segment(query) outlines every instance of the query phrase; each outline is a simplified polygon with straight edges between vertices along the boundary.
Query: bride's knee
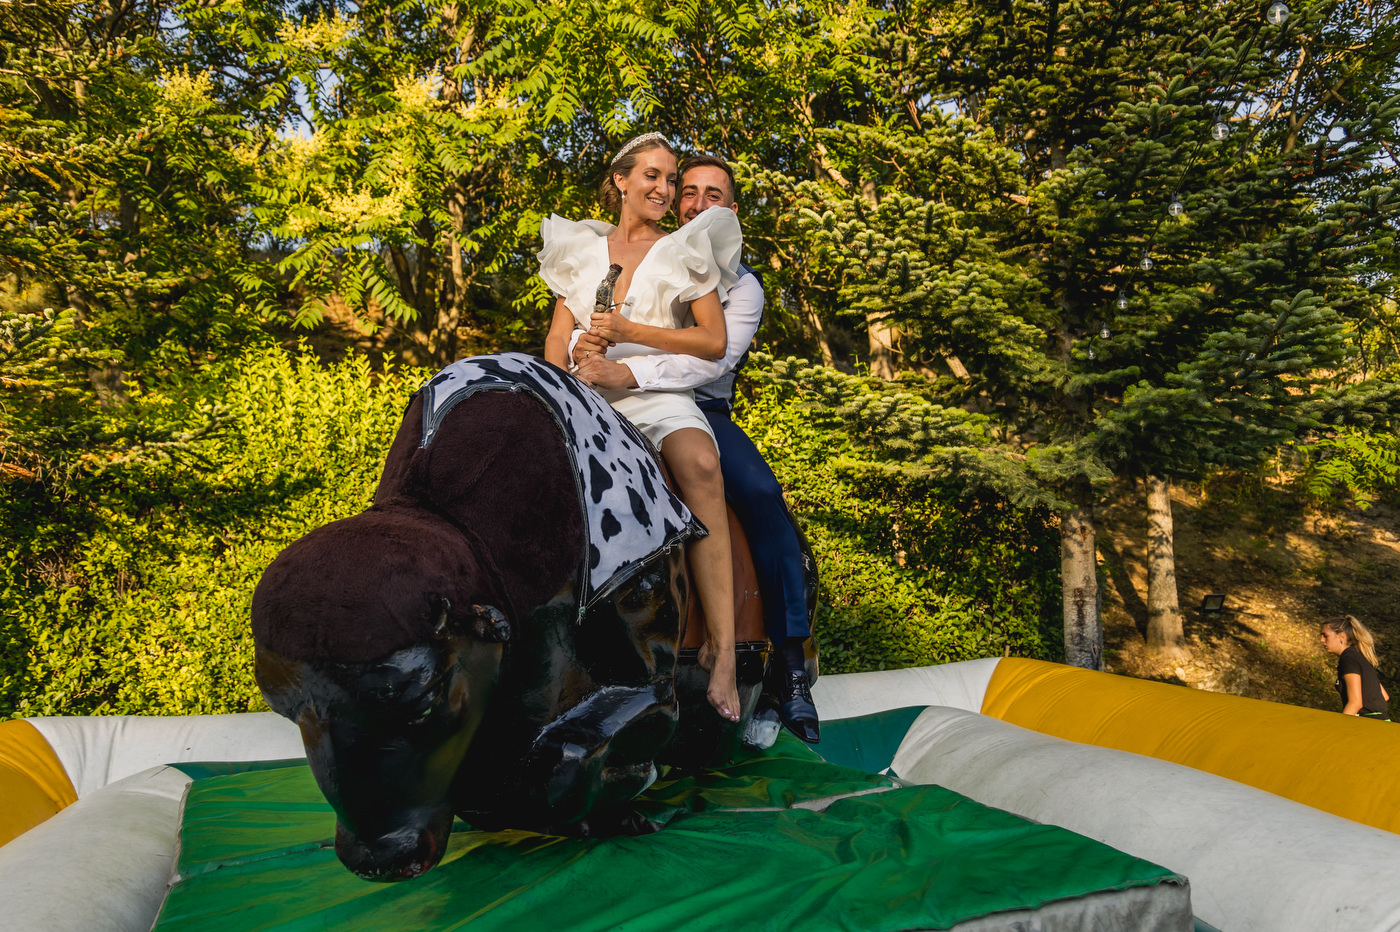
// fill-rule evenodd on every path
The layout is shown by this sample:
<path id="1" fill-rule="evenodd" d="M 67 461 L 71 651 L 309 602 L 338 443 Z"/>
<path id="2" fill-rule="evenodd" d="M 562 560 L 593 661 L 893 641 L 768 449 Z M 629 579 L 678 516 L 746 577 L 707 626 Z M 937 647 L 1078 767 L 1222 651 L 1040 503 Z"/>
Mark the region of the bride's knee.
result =
<path id="1" fill-rule="evenodd" d="M 708 434 L 698 431 L 694 431 L 701 436 L 697 438 L 668 438 L 662 450 L 666 463 L 683 490 L 690 488 L 705 489 L 716 487 L 723 491 L 719 454 Z"/>
<path id="2" fill-rule="evenodd" d="M 722 482 L 719 457 L 712 443 L 708 448 L 701 447 L 696 452 L 691 461 L 691 467 L 695 478 L 707 485 L 714 485 Z"/>

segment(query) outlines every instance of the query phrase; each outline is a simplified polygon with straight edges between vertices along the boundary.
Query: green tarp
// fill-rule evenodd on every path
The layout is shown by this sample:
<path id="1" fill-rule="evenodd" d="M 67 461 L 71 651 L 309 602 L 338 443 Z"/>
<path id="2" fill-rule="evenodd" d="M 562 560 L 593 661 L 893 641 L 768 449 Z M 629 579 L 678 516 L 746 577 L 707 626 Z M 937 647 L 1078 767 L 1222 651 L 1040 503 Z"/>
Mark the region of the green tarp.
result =
<path id="1" fill-rule="evenodd" d="M 822 724 L 821 756 L 829 762 L 872 772 L 884 772 L 890 767 L 913 722 L 929 707 L 919 706 L 893 709 L 850 718 L 833 720 Z"/>
<path id="2" fill-rule="evenodd" d="M 178 867 L 180 878 L 162 908 L 156 932 L 238 932 L 327 929 L 393 932 L 461 929 L 642 932 L 726 929 L 880 930 L 941 929 L 970 918 L 1100 891 L 1150 885 L 1177 879 L 1171 872 L 1060 828 L 1035 824 L 934 786 L 896 788 L 888 778 L 824 762 L 786 735 L 772 751 L 749 755 L 721 771 L 658 781 L 639 802 L 644 811 L 667 826 L 655 835 L 610 839 L 570 839 L 516 831 L 482 833 L 458 822 L 442 864 L 424 877 L 400 884 L 376 884 L 356 879 L 338 863 L 331 845 L 335 820 L 305 765 L 204 777 L 193 782 L 186 804 Z"/>

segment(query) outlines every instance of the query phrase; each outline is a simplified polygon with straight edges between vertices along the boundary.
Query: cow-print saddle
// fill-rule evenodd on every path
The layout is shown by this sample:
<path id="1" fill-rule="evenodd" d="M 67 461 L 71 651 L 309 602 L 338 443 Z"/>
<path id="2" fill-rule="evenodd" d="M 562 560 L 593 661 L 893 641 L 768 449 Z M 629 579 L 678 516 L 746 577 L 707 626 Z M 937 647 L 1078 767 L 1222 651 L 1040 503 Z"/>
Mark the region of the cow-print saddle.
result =
<path id="1" fill-rule="evenodd" d="M 461 359 L 442 370 L 422 389 L 424 418 L 421 447 L 429 447 L 448 412 L 459 402 L 481 390 L 527 391 L 542 401 L 553 414 L 569 449 L 585 521 L 587 565 L 579 608 L 580 620 L 588 607 L 627 579 L 635 566 L 667 548 L 707 535 L 705 528 L 667 487 L 651 442 L 590 387 L 549 364 L 520 352 Z"/>

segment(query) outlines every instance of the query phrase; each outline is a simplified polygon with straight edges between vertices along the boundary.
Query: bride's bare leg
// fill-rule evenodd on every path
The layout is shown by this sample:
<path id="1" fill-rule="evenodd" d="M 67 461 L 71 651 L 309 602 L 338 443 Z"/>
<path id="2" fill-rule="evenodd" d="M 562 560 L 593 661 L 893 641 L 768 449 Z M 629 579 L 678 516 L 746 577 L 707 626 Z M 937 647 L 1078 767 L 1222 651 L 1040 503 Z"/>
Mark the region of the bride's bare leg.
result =
<path id="1" fill-rule="evenodd" d="M 727 514 L 718 453 L 710 434 L 697 428 L 685 428 L 668 434 L 663 440 L 662 451 L 667 464 L 680 489 L 682 499 L 710 532 L 707 538 L 689 544 L 688 554 L 696 590 L 706 617 L 706 641 L 701 650 L 700 664 L 711 673 L 707 699 L 723 717 L 737 722 L 740 712 L 736 681 L 735 634 L 732 563 Z"/>

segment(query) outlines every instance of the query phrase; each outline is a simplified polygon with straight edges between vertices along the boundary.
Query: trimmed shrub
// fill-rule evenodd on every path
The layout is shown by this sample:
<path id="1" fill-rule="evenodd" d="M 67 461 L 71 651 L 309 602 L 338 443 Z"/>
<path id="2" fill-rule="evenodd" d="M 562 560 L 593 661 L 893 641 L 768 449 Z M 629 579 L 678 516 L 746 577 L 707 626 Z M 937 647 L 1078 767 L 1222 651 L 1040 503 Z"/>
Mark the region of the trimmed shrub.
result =
<path id="1" fill-rule="evenodd" d="M 324 367 L 310 353 L 261 349 L 207 370 L 196 382 L 166 388 L 166 410 L 222 408 L 226 427 L 197 445 L 202 468 L 189 458 L 136 465 L 96 476 L 66 499 L 40 485 L 12 483 L 0 514 L 6 544 L 0 583 L 0 715 L 221 713 L 264 709 L 251 673 L 250 598 L 263 569 L 288 544 L 316 527 L 367 508 L 410 395 L 429 375 L 420 369 L 372 372 L 363 357 Z M 1053 657 L 1059 650 L 1055 626 L 1040 623 L 1056 601 L 1056 538 L 1044 514 L 1014 511 L 996 497 L 960 497 L 953 489 L 868 467 L 880 465 L 839 430 L 815 425 L 773 389 L 759 388 L 738 415 L 776 470 L 816 552 L 824 584 L 817 625 L 828 673 L 893 668 L 1007 653 Z"/>
<path id="2" fill-rule="evenodd" d="M 217 400 L 230 416 L 227 428 L 200 449 L 211 469 L 171 461 L 97 476 L 82 498 L 65 501 L 46 497 L 36 485 L 30 497 L 14 496 L 0 513 L 10 545 L 0 575 L 3 655 L 0 659 L 0 715 L 13 716 L 56 714 L 185 714 L 245 711 L 264 707 L 253 679 L 249 612 L 252 593 L 261 573 L 281 549 L 311 529 L 367 508 L 408 399 L 426 375 L 416 370 L 372 373 L 362 357 L 325 368 L 306 352 L 295 356 L 276 348 L 253 352 L 209 371 L 197 384 L 171 390 L 192 409 L 201 401 Z"/>
<path id="3" fill-rule="evenodd" d="M 1058 623 L 1058 534 L 1045 510 L 1016 511 L 994 493 L 964 494 L 949 485 L 884 468 L 879 453 L 855 441 L 826 415 L 814 415 L 775 383 L 765 382 L 739 406 L 736 417 L 771 464 L 816 554 L 822 584 L 815 626 L 822 652 L 822 670 L 834 673 L 898 668 L 1009 654 L 1044 658 L 1063 657 L 1062 635 Z"/>

